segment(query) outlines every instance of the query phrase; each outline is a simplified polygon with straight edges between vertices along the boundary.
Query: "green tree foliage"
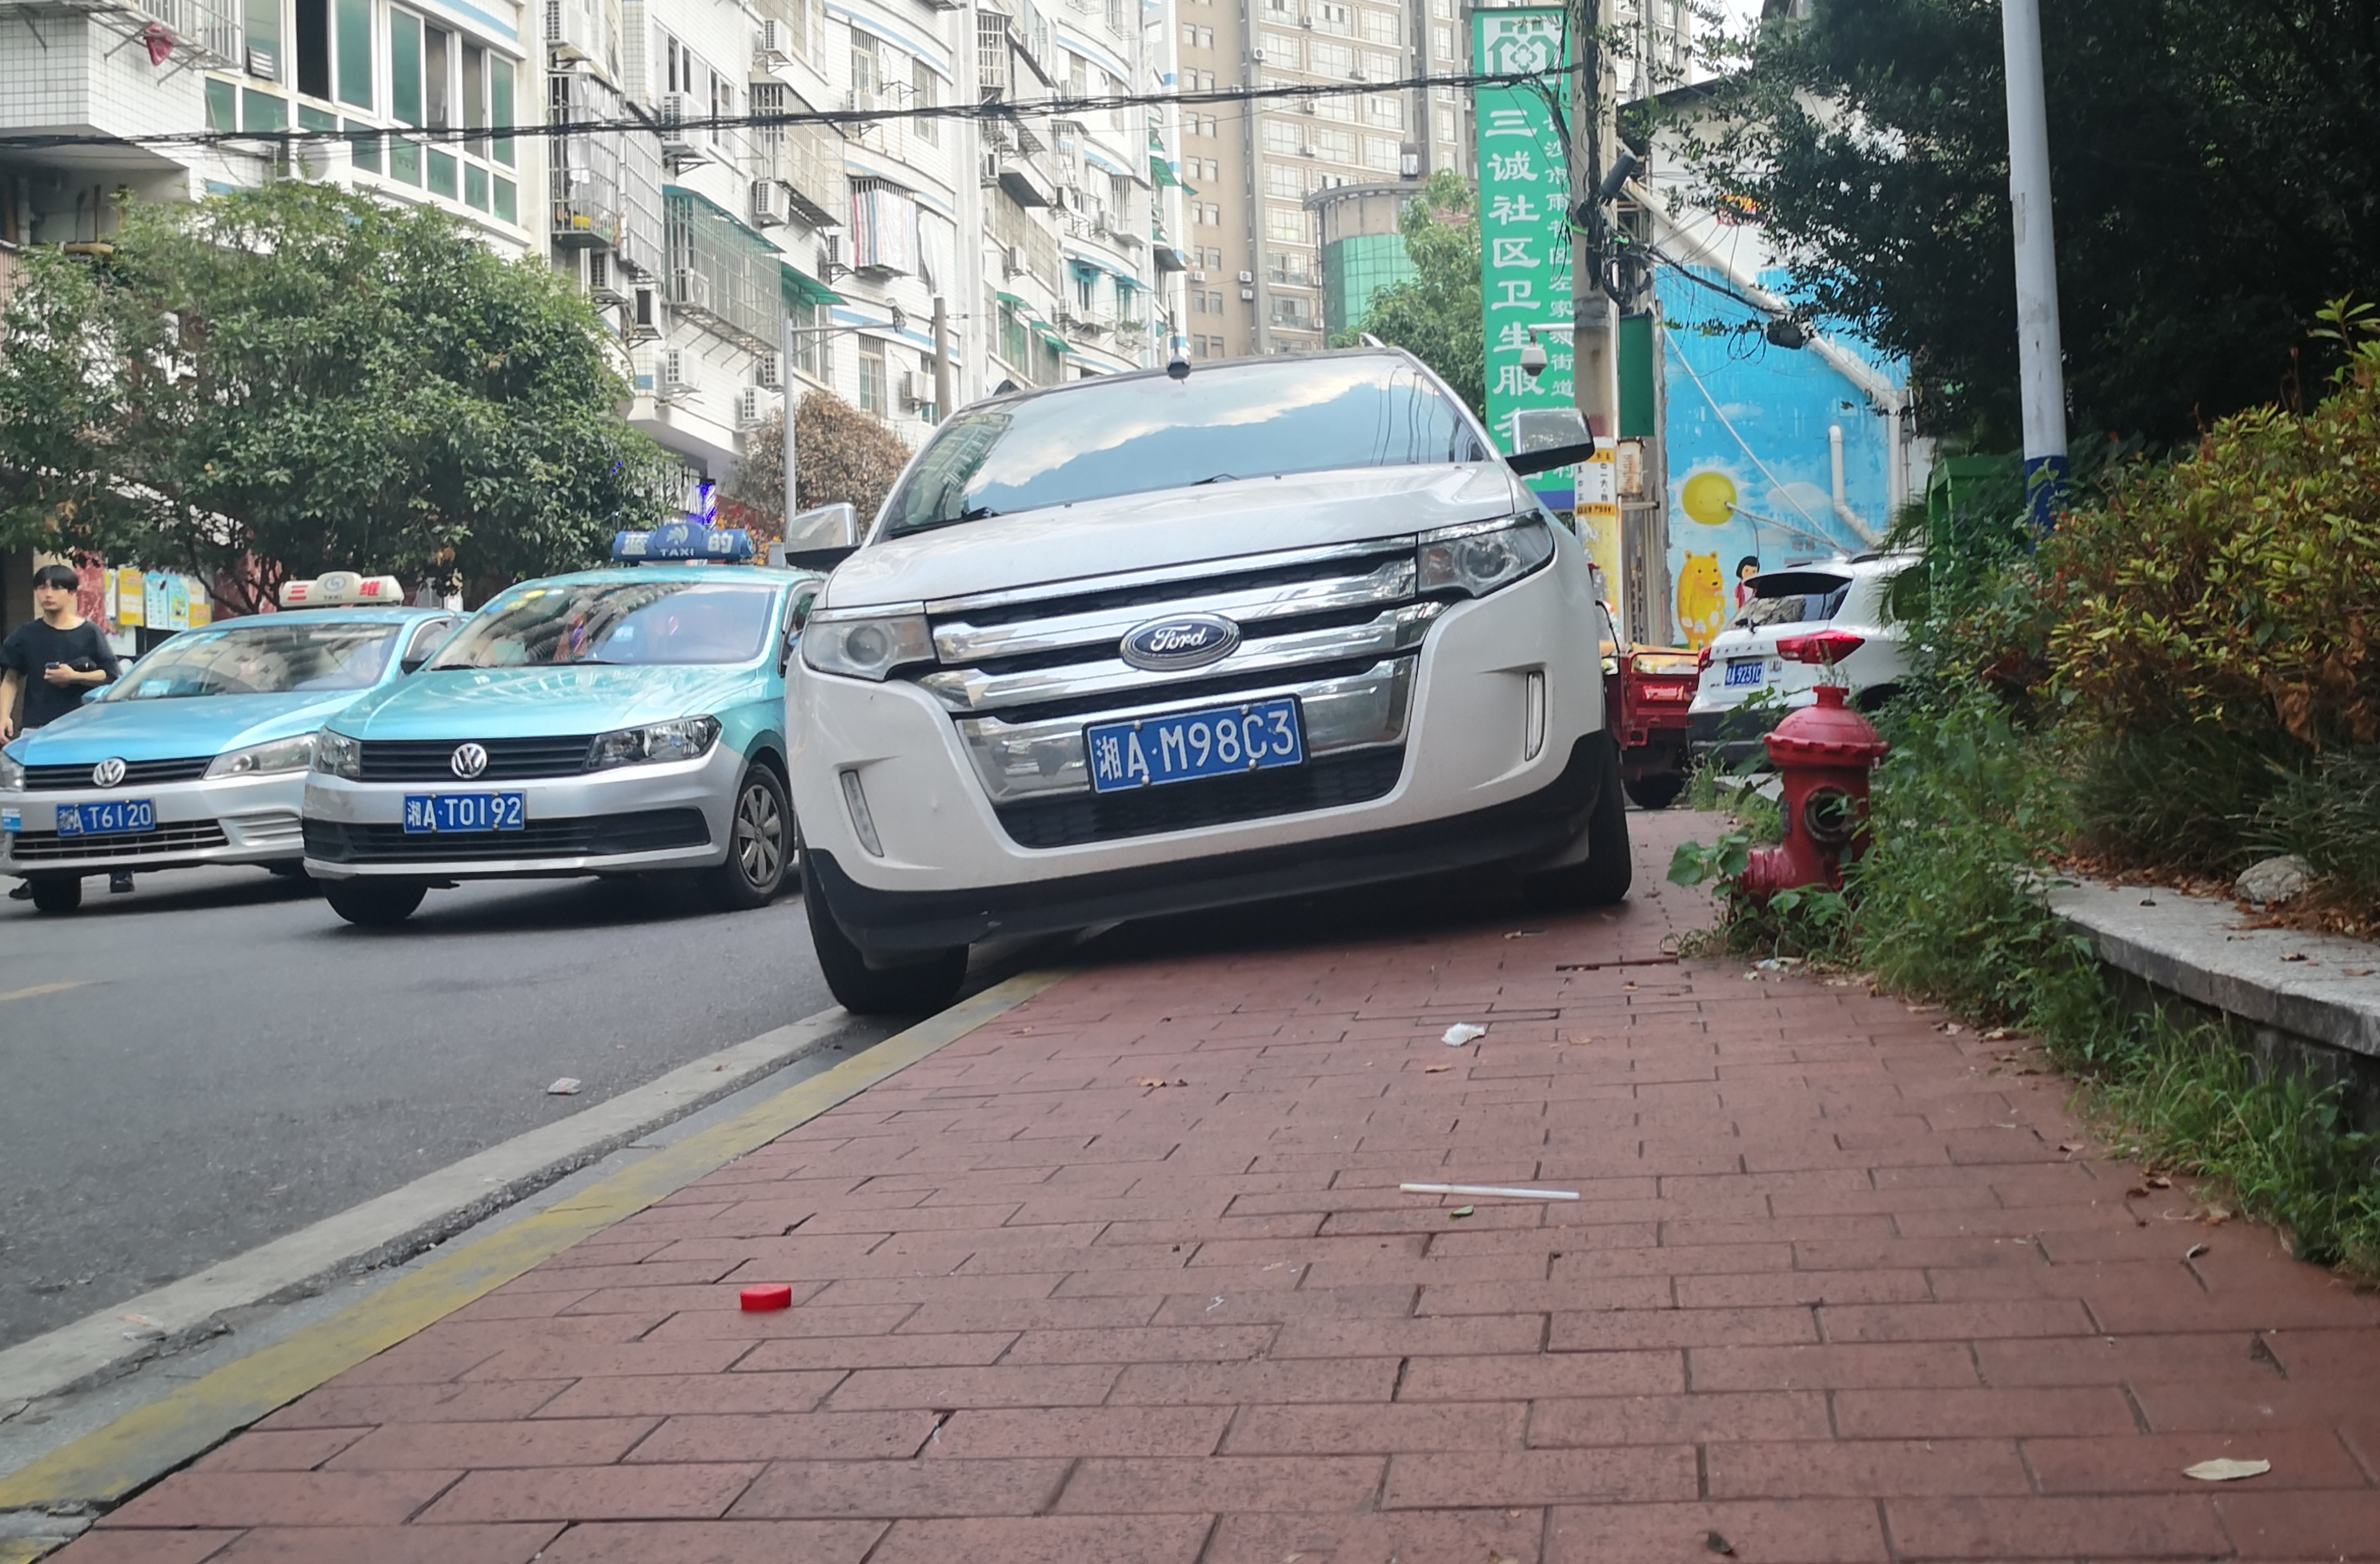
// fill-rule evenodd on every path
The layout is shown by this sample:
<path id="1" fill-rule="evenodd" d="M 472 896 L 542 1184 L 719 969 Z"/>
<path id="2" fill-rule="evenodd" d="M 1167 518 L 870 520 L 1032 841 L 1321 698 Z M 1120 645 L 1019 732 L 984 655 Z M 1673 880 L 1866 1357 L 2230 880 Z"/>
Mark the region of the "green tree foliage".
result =
<path id="1" fill-rule="evenodd" d="M 853 504 L 863 527 L 872 520 L 912 453 L 882 421 L 826 392 L 812 390 L 796 404 L 795 425 L 798 501 L 804 511 L 844 502 Z M 783 417 L 749 430 L 735 477 L 722 499 L 735 524 L 773 540 L 783 534 Z"/>
<path id="2" fill-rule="evenodd" d="M 2366 0 L 2065 0 L 2041 7 L 2068 389 L 2081 425 L 2186 443 L 2204 422 L 2274 399 L 2295 400 L 2297 329 L 2327 298 L 2380 282 L 2380 9 Z M 1887 349 L 1912 358 L 1935 427 L 1977 430 L 1987 445 L 2015 443 L 2016 352 L 2000 13 L 1998 0 L 1815 0 L 1806 20 L 1766 24 L 1744 71 L 1712 99 L 1695 155 L 1709 203 L 1752 210 L 1785 247 L 1799 291 Z"/>
<path id="3" fill-rule="evenodd" d="M 351 190 L 288 181 L 181 205 L 128 205 L 112 253 L 91 259 L 32 249 L 0 330 L 0 542 L 186 570 L 221 583 L 239 609 L 271 600 L 282 579 L 345 567 L 415 579 L 458 570 L 471 582 L 504 582 L 597 559 L 613 530 L 657 519 L 673 490 L 671 463 L 615 414 L 626 393 L 592 310 L 542 263 L 504 261 L 432 209 L 392 207 Z"/>
<path id="4" fill-rule="evenodd" d="M 1400 224 L 1405 249 L 1416 273 L 1377 294 L 1357 332 L 1345 334 L 1337 345 L 1350 346 L 1364 333 L 1410 351 L 1438 373 L 1477 413 L 1485 417 L 1485 377 L 1480 239 L 1474 187 L 1459 174 L 1442 169 L 1433 175 L 1403 210 Z"/>

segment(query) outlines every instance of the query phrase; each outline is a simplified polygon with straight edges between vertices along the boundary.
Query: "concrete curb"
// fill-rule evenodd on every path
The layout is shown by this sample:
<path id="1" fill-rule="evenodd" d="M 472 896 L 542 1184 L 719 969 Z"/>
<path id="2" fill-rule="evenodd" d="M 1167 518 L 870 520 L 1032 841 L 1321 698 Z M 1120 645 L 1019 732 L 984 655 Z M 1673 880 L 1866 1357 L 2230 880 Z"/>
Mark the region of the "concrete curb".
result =
<path id="1" fill-rule="evenodd" d="M 309 1295 L 334 1279 L 402 1262 L 650 1133 L 771 1074 L 826 1044 L 854 1019 L 838 1006 L 685 1064 L 642 1086 L 511 1139 L 310 1226 L 0 1352 L 0 1415 L 32 1401 L 79 1390 L 129 1372 L 143 1362 L 221 1333 L 224 1312 Z M 155 1321 L 155 1329 L 138 1340 L 128 1340 L 127 1314 Z"/>
<path id="2" fill-rule="evenodd" d="M 2152 985 L 2248 1022 L 2369 1059 L 2380 1060 L 2380 947 L 2339 937 L 2276 928 L 2245 928 L 2234 905 L 2167 889 L 2119 888 L 2086 881 L 2048 891 L 2048 906 L 2089 939 L 2101 961 Z"/>

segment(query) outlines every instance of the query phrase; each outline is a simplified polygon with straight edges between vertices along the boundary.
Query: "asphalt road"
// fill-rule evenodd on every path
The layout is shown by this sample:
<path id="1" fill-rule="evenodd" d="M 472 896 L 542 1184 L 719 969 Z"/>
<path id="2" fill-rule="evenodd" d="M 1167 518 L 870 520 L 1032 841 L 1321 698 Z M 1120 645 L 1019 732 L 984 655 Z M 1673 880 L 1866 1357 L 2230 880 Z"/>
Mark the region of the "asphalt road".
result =
<path id="1" fill-rule="evenodd" d="M 680 1064 L 830 1007 L 796 896 L 753 914 L 720 915 L 681 887 L 636 881 L 481 882 L 438 892 L 401 928 L 369 932 L 344 925 L 308 887 L 248 868 L 157 873 L 124 897 L 91 881 L 79 915 L 40 917 L 24 903 L 0 902 L 0 1347 L 15 1343 L 334 1214 L 472 1153 L 643 1084 Z M 580 1096 L 550 1097 L 543 1088 L 565 1074 L 585 1082 Z M 861 1047 L 892 1028 L 856 1024 L 849 1047 Z"/>

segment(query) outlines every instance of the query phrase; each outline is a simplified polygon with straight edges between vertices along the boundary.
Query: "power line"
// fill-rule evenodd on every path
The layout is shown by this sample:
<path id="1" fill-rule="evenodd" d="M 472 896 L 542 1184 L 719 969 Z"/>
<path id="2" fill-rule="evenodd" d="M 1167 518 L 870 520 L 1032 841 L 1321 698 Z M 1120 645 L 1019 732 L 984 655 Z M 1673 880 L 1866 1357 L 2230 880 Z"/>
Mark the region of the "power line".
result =
<path id="1" fill-rule="evenodd" d="M 661 133 L 735 129 L 772 129 L 819 126 L 835 128 L 920 121 L 998 122 L 1026 118 L 1064 118 L 1147 107 L 1197 107 L 1357 96 L 1442 87 L 1459 89 L 1524 86 L 1560 71 L 1413 77 L 1392 81 L 1218 89 L 1187 92 L 1139 93 L 892 108 L 733 115 L 662 120 L 638 114 L 623 119 L 559 121 L 527 125 L 425 127 L 399 127 L 253 131 L 210 130 L 126 136 L 71 133 L 0 136 L 0 152 L 28 152 L 67 148 L 132 145 L 153 148 L 230 146 L 236 150 L 351 142 L 361 137 L 395 136 L 418 144 L 483 143 L 495 140 L 566 138 L 601 133 Z"/>

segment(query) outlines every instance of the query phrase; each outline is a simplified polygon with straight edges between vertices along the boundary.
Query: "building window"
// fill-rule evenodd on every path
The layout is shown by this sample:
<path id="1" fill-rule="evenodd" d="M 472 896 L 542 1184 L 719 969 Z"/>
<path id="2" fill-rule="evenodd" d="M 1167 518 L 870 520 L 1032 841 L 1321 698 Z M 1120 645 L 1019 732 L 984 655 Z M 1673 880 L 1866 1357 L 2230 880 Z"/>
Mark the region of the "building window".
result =
<path id="1" fill-rule="evenodd" d="M 300 93 L 327 101 L 332 97 L 330 21 L 328 0 L 297 0 L 295 14 L 296 84 Z"/>
<path id="2" fill-rule="evenodd" d="M 889 401 L 885 353 L 881 340 L 863 336 L 859 339 L 858 360 L 858 402 L 862 410 L 882 417 L 887 414 Z"/>
<path id="3" fill-rule="evenodd" d="M 1364 56 L 1365 76 L 1370 80 L 1388 81 L 1396 79 L 1399 74 L 1399 63 L 1396 55 L 1378 51 L 1366 51 Z"/>
<path id="4" fill-rule="evenodd" d="M 856 101 L 870 106 L 880 87 L 877 42 L 872 36 L 856 30 L 852 33 L 850 56 L 852 86 Z"/>
<path id="5" fill-rule="evenodd" d="M 1385 138 L 1372 137 L 1366 139 L 1366 162 L 1368 169 L 1394 176 L 1400 171 L 1400 142 Z"/>
<path id="6" fill-rule="evenodd" d="M 1345 79 L 1353 75 L 1355 66 L 1355 50 L 1351 45 L 1317 39 L 1310 47 L 1310 68 L 1316 74 Z"/>
<path id="7" fill-rule="evenodd" d="M 1438 138 L 1441 142 L 1453 143 L 1458 139 L 1455 110 L 1442 107 L 1437 110 Z"/>
<path id="8" fill-rule="evenodd" d="M 1314 19 L 1317 30 L 1341 35 L 1352 35 L 1354 27 L 1351 8 L 1348 5 L 1337 3 L 1333 0 L 1322 0 L 1314 8 Z"/>
<path id="9" fill-rule="evenodd" d="M 1437 24 L 1431 27 L 1431 44 L 1434 59 L 1439 64 L 1451 63 L 1454 57 L 1451 30 L 1448 25 Z"/>
<path id="10" fill-rule="evenodd" d="M 1306 171 L 1293 165 L 1279 164 L 1269 164 L 1266 168 L 1268 195 L 1294 200 L 1305 194 Z"/>
<path id="11" fill-rule="evenodd" d="M 1273 239 L 1293 243 L 1307 243 L 1307 215 L 1302 208 L 1269 205 L 1268 209 L 1268 233 Z"/>
<path id="12" fill-rule="evenodd" d="M 1401 42 L 1401 17 L 1398 12 L 1367 8 L 1361 12 L 1361 33 L 1366 40 L 1374 42 L 1393 44 Z"/>
<path id="13" fill-rule="evenodd" d="M 939 79 L 929 66 L 922 58 L 913 62 L 911 107 L 918 109 L 931 109 L 939 106 Z M 910 127 L 919 140 L 929 145 L 938 145 L 939 136 L 938 121 L 922 116 L 910 120 Z"/>
<path id="14" fill-rule="evenodd" d="M 246 62 L 249 72 L 264 79 L 278 80 L 282 79 L 282 18 L 279 0 L 246 0 L 244 39 L 248 56 Z"/>

